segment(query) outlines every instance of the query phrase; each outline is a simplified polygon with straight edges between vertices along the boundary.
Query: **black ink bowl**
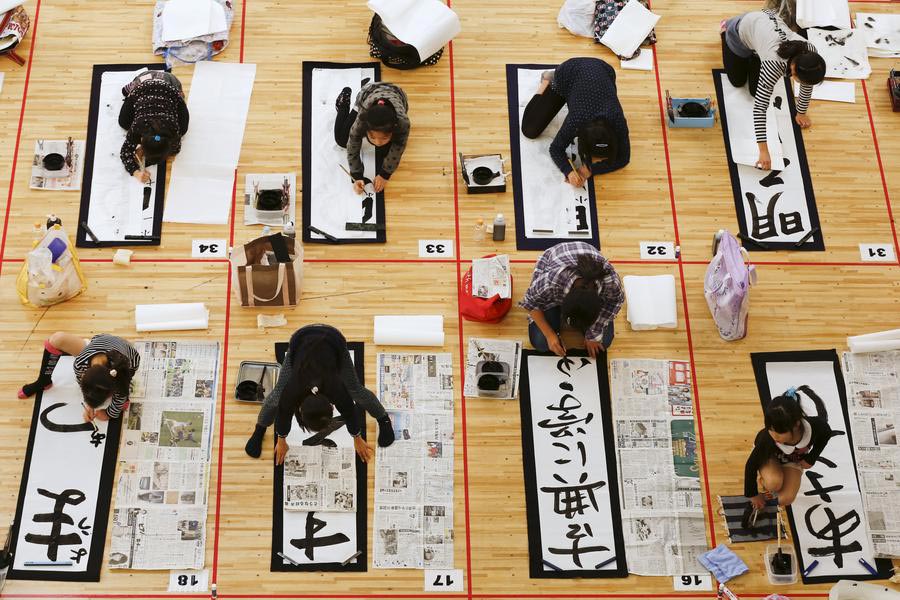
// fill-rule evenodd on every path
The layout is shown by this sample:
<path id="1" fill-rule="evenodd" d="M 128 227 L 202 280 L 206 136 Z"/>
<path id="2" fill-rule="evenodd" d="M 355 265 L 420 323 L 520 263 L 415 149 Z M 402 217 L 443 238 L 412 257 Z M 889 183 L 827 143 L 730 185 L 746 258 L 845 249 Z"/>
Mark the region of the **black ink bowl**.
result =
<path id="1" fill-rule="evenodd" d="M 60 153 L 51 153 L 44 156 L 42 161 L 43 168 L 49 171 L 57 171 L 62 169 L 65 164 L 65 159 Z"/>
<path id="2" fill-rule="evenodd" d="M 244 401 L 253 402 L 258 400 L 259 383 L 252 380 L 245 380 L 238 383 L 235 394 L 238 399 Z"/>
<path id="3" fill-rule="evenodd" d="M 685 102 L 679 109 L 679 114 L 681 117 L 694 118 L 708 117 L 708 110 L 703 104 L 696 102 Z"/>
<path id="4" fill-rule="evenodd" d="M 271 189 L 269 190 L 260 190 L 257 200 L 257 210 L 282 210 L 282 191 L 279 189 Z"/>
<path id="5" fill-rule="evenodd" d="M 490 168 L 483 166 L 478 166 L 472 172 L 472 178 L 477 185 L 488 185 L 492 180 L 501 174 L 498 172 L 493 172 Z"/>

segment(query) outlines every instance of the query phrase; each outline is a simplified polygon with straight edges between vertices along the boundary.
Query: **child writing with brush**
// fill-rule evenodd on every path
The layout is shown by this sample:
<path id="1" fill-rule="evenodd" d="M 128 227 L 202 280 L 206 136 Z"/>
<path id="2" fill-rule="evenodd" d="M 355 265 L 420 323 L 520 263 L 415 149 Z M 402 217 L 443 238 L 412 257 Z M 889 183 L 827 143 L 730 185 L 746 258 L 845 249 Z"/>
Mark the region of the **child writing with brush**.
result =
<path id="1" fill-rule="evenodd" d="M 99 334 L 88 340 L 69 333 L 55 332 L 43 345 L 50 355 L 37 380 L 22 387 L 18 393 L 19 398 L 24 399 L 52 386 L 52 375 L 61 355 L 71 355 L 75 357 L 73 367 L 77 381 L 82 389 L 85 421 L 114 419 L 120 416 L 128 401 L 130 381 L 140 366 L 140 355 L 130 343 L 122 338 L 107 334 Z"/>
<path id="2" fill-rule="evenodd" d="M 795 499 L 799 489 L 803 471 L 812 467 L 832 436 L 832 431 L 827 422 L 827 413 L 821 398 L 806 385 L 789 389 L 783 394 L 772 399 L 766 407 L 764 413 L 765 428 L 757 434 L 752 451 L 745 465 L 745 496 L 750 500 L 743 519 L 743 526 L 747 529 L 754 511 L 762 510 L 768 497 L 759 491 L 758 478 L 767 492 L 777 496 L 779 506 L 789 506 Z M 817 416 L 806 415 L 802 408 L 800 392 L 810 399 L 816 407 Z"/>
<path id="3" fill-rule="evenodd" d="M 120 126 L 128 131 L 119 154 L 125 170 L 145 184 L 150 184 L 150 175 L 145 167 L 163 163 L 181 150 L 181 138 L 188 131 L 189 115 L 180 81 L 170 73 L 162 71 L 147 71 L 140 74 L 121 90 L 125 98 L 118 119 Z"/>

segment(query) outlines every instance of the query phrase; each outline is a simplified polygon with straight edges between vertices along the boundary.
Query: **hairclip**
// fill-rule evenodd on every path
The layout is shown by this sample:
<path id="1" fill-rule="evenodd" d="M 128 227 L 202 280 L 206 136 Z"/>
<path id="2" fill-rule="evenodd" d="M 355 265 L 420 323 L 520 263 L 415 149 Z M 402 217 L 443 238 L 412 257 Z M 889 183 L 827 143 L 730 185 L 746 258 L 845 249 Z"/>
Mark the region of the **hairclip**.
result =
<path id="1" fill-rule="evenodd" d="M 791 387 L 786 390 L 784 395 L 788 396 L 795 400 L 799 400 L 797 392 L 797 390 L 795 387 Z"/>
<path id="2" fill-rule="evenodd" d="M 593 148 L 600 149 L 609 147 L 609 144 L 603 143 L 596 143 Z"/>
<path id="3" fill-rule="evenodd" d="M 381 106 L 385 105 L 385 101 L 384 99 L 380 99 L 375 103 L 380 106 Z"/>
<path id="4" fill-rule="evenodd" d="M 159 142 L 161 141 L 161 137 L 158 135 L 154 135 L 154 141 Z"/>
<path id="5" fill-rule="evenodd" d="M 109 373 L 111 377 L 115 378 L 117 375 L 117 370 L 115 369 L 110 369 Z"/>
<path id="6" fill-rule="evenodd" d="M 311 389 L 311 393 L 315 396 L 318 392 L 318 388 L 317 386 L 313 386 Z"/>

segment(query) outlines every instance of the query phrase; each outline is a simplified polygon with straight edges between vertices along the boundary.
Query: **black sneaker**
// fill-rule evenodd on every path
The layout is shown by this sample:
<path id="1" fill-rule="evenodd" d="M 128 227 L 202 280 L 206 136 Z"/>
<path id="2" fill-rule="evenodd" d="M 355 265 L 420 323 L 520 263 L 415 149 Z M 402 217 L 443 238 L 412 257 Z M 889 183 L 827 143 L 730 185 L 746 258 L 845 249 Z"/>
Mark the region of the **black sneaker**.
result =
<path id="1" fill-rule="evenodd" d="M 265 434 L 266 428 L 257 425 L 253 433 L 245 446 L 245 452 L 250 456 L 254 458 L 258 458 L 261 456 L 262 444 Z"/>
<path id="2" fill-rule="evenodd" d="M 350 87 L 344 87 L 337 97 L 335 102 L 335 106 L 338 111 L 345 109 L 349 110 L 350 106 L 351 96 L 352 91 Z"/>

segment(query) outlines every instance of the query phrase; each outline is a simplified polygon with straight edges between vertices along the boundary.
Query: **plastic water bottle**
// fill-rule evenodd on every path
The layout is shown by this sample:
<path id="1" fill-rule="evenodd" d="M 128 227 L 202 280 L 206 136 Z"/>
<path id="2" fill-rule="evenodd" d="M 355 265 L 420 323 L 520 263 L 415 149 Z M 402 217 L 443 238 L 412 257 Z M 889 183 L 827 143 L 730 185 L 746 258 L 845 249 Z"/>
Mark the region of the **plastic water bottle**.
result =
<path id="1" fill-rule="evenodd" d="M 502 214 L 497 214 L 493 222 L 493 241 L 505 241 L 505 233 L 506 225 L 505 220 Z"/>
<path id="2" fill-rule="evenodd" d="M 480 242 L 484 240 L 486 227 L 485 226 L 484 220 L 480 218 L 476 220 L 475 225 L 473 231 L 473 241 Z"/>
<path id="3" fill-rule="evenodd" d="M 262 232 L 262 236 L 266 236 L 271 235 L 271 227 L 267 225 L 266 224 L 263 228 Z"/>

